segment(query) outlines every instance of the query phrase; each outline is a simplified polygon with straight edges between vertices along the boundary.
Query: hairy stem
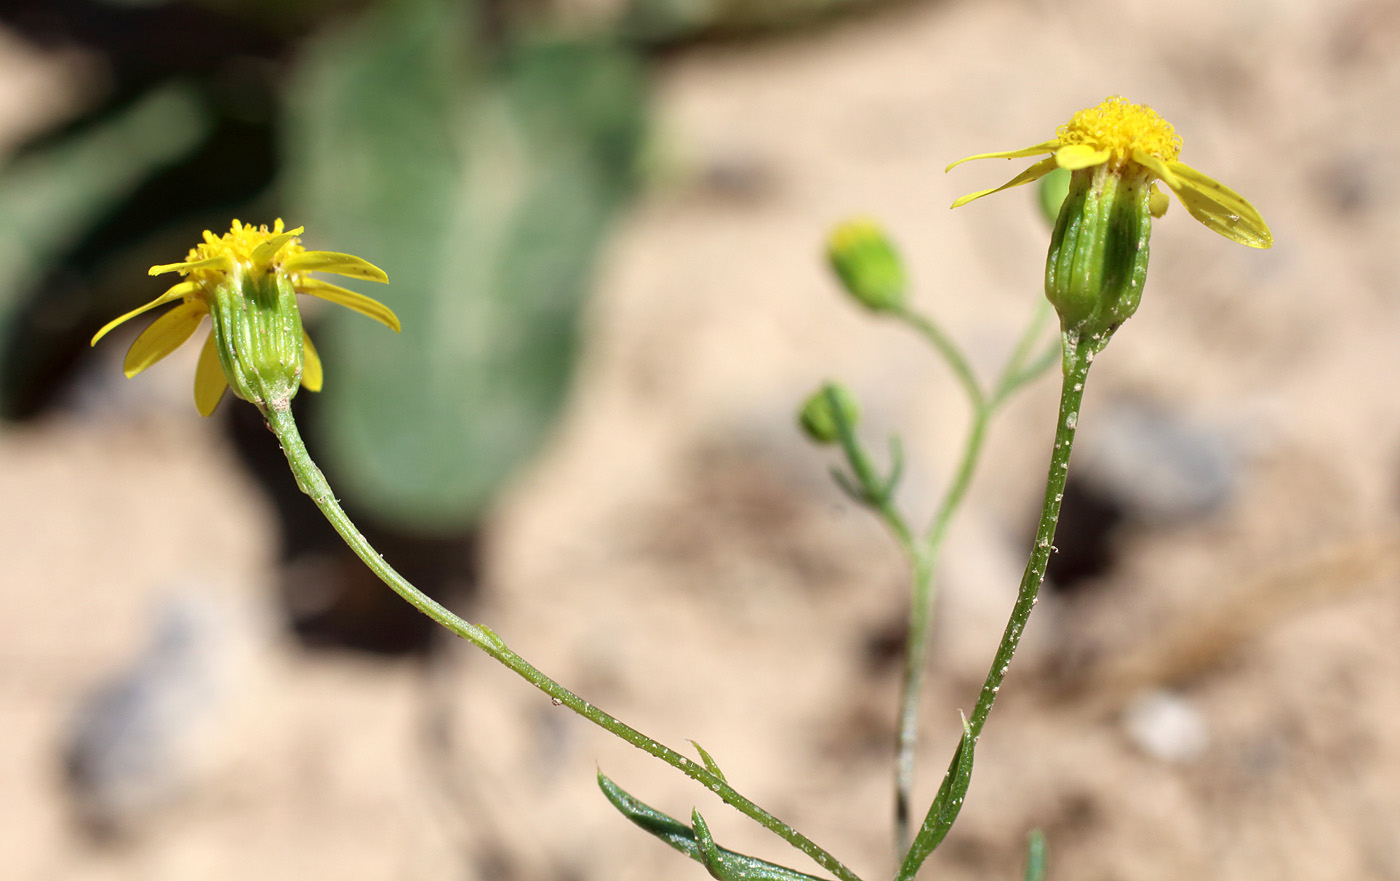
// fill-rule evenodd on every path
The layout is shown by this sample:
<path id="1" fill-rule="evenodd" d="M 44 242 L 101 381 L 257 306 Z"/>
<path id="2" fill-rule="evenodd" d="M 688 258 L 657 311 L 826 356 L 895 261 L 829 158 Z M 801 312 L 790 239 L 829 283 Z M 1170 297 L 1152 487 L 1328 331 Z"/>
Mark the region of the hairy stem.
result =
<path id="1" fill-rule="evenodd" d="M 1085 383 L 1095 349 L 1101 347 L 1101 341 L 1065 334 L 1063 341 L 1063 382 L 1057 425 L 1040 519 L 1030 557 L 1027 563 L 1009 619 L 971 717 L 967 721 L 967 733 L 974 744 L 980 735 L 1008 670 L 1038 596 L 1052 550 Z M 895 881 L 912 881 L 936 843 L 922 847 L 917 839 L 906 853 Z M 960 793 L 956 805 L 962 804 Z"/>
<path id="2" fill-rule="evenodd" d="M 1040 518 L 1034 542 L 1007 625 L 969 721 L 973 738 L 979 737 L 1007 672 L 1039 593 L 1051 554 L 1068 472 L 1069 462 L 1087 377 L 1098 341 L 1065 334 L 1063 351 L 1063 382 L 1055 437 Z"/>

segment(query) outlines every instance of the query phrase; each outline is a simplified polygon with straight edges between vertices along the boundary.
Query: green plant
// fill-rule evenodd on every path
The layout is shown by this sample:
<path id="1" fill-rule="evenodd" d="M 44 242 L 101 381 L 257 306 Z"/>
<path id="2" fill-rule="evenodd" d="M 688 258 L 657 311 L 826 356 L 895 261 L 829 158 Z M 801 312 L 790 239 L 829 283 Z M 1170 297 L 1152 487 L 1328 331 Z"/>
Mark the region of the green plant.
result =
<path id="1" fill-rule="evenodd" d="M 827 254 L 838 276 L 856 302 L 917 332 L 947 362 L 965 393 L 972 415 L 956 473 L 927 528 L 917 532 L 895 503 L 904 456 L 898 439 L 891 439 L 889 467 L 881 469 L 859 439 L 855 397 L 836 384 L 823 387 L 802 408 L 800 422 L 814 441 L 839 447 L 847 469 L 832 472 L 842 489 L 886 523 L 912 568 L 909 628 L 896 749 L 896 842 L 902 857 L 895 881 L 911 881 L 954 826 L 970 783 L 976 748 L 1036 602 L 1053 545 L 1085 388 L 1094 359 L 1138 306 L 1145 282 L 1152 220 L 1167 210 L 1153 180 L 1166 182 L 1193 216 L 1229 239 L 1254 247 L 1269 247 L 1272 238 L 1260 215 L 1241 196 L 1177 161 L 1181 143 L 1172 128 L 1149 108 L 1114 98 L 1075 115 L 1055 139 L 1021 150 L 969 158 L 1048 155 L 1003 186 L 962 197 L 953 206 L 1063 170 L 1070 172 L 1067 192 L 1057 213 L 1047 261 L 1045 292 L 1061 324 L 1058 339 L 1043 343 L 1049 308 L 1041 306 L 990 386 L 977 378 L 967 358 L 935 321 L 907 305 L 906 276 L 893 245 L 873 221 L 855 220 L 836 229 Z M 369 569 L 417 609 L 591 722 L 673 766 L 791 844 L 839 881 L 859 881 L 859 877 L 819 844 L 736 791 L 709 753 L 696 744 L 697 762 L 632 728 L 545 675 L 511 649 L 490 628 L 461 619 L 403 578 L 377 553 L 346 514 L 303 443 L 289 404 L 301 385 L 314 390 L 321 386 L 320 361 L 302 332 L 296 293 L 314 294 L 348 306 L 397 329 L 396 316 L 377 302 L 310 277 L 315 271 L 385 282 L 385 273 L 357 256 L 301 249 L 297 230 L 243 226 L 236 221 L 228 235 L 206 237 L 183 263 L 152 267 L 152 273 L 175 271 L 186 278 L 157 299 L 103 327 L 93 342 L 117 324 L 156 306 L 176 304 L 136 340 L 126 366 L 131 376 L 182 344 L 206 312 L 216 326 L 195 381 L 201 413 L 211 412 L 225 385 L 257 407 L 281 445 L 299 485 Z M 1060 402 L 1039 524 L 1006 628 L 938 791 L 916 829 L 911 808 L 918 707 L 926 662 L 935 575 L 949 524 L 968 493 L 990 421 L 1010 395 L 1052 365 L 1058 353 L 1062 371 Z M 814 876 L 721 847 L 698 811 L 687 825 L 644 804 L 600 774 L 602 792 L 629 820 L 695 860 L 721 881 L 793 881 Z M 1043 840 L 1033 835 L 1026 878 L 1041 878 L 1044 871 Z"/>

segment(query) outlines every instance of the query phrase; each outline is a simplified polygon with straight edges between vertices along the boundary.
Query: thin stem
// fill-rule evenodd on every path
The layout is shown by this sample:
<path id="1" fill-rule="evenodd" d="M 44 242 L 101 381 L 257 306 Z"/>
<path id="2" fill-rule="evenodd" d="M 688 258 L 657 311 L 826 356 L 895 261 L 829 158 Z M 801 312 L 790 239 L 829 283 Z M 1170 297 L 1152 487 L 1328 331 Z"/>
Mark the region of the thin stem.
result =
<path id="1" fill-rule="evenodd" d="M 854 426 L 846 419 L 833 390 L 828 388 L 826 396 L 835 420 L 840 444 L 860 490 L 853 493 L 855 499 L 876 511 L 891 531 L 902 550 L 912 559 L 917 553 L 912 532 L 894 504 L 892 496 L 902 463 L 901 446 L 895 441 L 891 441 L 892 459 L 890 477 L 881 477 L 855 434 Z M 840 480 L 840 472 L 835 474 Z"/>
<path id="2" fill-rule="evenodd" d="M 895 784 L 895 841 L 897 852 L 902 854 L 910 846 L 911 803 L 914 778 L 920 702 L 926 662 L 933 601 L 932 578 L 936 563 L 931 554 L 920 553 L 913 562 L 913 582 L 896 733 Z"/>
<path id="3" fill-rule="evenodd" d="M 1040 518 L 1033 547 L 1022 578 L 1011 614 L 969 722 L 974 740 L 980 736 L 1037 599 L 1053 546 L 1084 389 L 1098 340 L 1065 334 L 1063 353 L 1063 380 L 1057 426 Z"/>
<path id="4" fill-rule="evenodd" d="M 1001 372 L 994 386 L 993 399 L 1008 394 L 1016 385 L 1015 378 L 1027 372 L 1023 369 L 1033 347 L 1042 334 L 1053 312 L 1051 305 L 1047 299 L 1039 299 L 1036 309 Z M 1039 370 L 1032 367 L 1032 371 L 1038 374 Z M 1054 347 L 1058 349 L 1058 340 Z"/>
<path id="5" fill-rule="evenodd" d="M 987 427 L 994 410 L 989 402 L 975 403 L 973 418 L 953 483 L 943 497 L 921 547 L 909 549 L 914 573 L 897 725 L 895 775 L 896 800 L 895 811 L 895 836 L 897 848 L 902 854 L 910 844 L 911 803 L 919 725 L 919 713 L 930 638 L 934 600 L 934 578 L 946 533 L 970 486 L 984 444 Z"/>
<path id="6" fill-rule="evenodd" d="M 1101 347 L 1102 340 L 1083 340 L 1066 333 L 1063 339 L 1063 383 L 1056 431 L 1040 519 L 1034 544 L 1009 619 L 971 717 L 966 722 L 974 743 L 979 738 L 1008 669 L 1037 598 L 1052 550 L 1085 383 L 1096 348 Z M 931 849 L 916 855 L 911 847 L 907 851 L 895 881 L 912 881 Z"/>
<path id="7" fill-rule="evenodd" d="M 926 533 L 922 548 L 904 547 L 911 558 L 914 574 L 896 737 L 895 785 L 896 791 L 895 830 L 896 847 L 902 854 L 910 845 L 912 793 L 919 726 L 919 713 L 931 628 L 936 573 L 946 533 L 969 488 L 980 459 L 988 426 L 997 409 L 1020 384 L 1044 371 L 1048 365 L 1039 359 L 1028 367 L 1025 363 L 1051 314 L 1049 302 L 1042 300 L 1017 342 L 989 397 L 984 397 L 974 382 L 969 384 L 965 362 L 942 351 L 956 372 L 961 362 L 965 368 L 959 374 L 973 406 L 972 419 L 954 480 L 942 499 Z M 935 340 L 936 326 L 909 312 L 902 316 Z"/>
<path id="8" fill-rule="evenodd" d="M 418 610 L 453 633 L 464 638 L 550 697 L 557 704 L 567 707 L 598 726 L 672 766 L 717 794 L 722 800 L 769 829 L 814 860 L 842 881 L 861 881 L 857 876 L 821 847 L 733 789 L 720 776 L 613 717 L 551 679 L 507 647 L 503 640 L 489 629 L 469 623 L 436 602 L 402 577 L 376 552 L 343 511 L 324 476 L 307 453 L 290 410 L 268 408 L 263 411 L 269 427 L 278 438 L 301 489 L 311 498 L 347 544 L 377 576 Z"/>
<path id="9" fill-rule="evenodd" d="M 984 395 L 968 361 L 961 351 L 936 324 L 920 313 L 901 307 L 891 313 L 919 331 L 948 363 L 975 409 L 981 406 Z"/>

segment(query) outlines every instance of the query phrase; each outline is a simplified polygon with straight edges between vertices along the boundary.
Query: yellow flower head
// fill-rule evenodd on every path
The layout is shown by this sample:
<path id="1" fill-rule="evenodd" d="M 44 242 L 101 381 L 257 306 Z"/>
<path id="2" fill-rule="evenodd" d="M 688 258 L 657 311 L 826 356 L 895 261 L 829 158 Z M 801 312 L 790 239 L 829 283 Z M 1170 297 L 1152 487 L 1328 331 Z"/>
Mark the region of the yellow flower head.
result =
<path id="1" fill-rule="evenodd" d="M 201 415 L 209 416 L 230 384 L 239 395 L 262 405 L 268 403 L 248 374 L 270 358 L 281 362 L 291 383 L 288 399 L 298 383 L 309 390 L 320 391 L 323 377 L 320 359 L 301 327 L 294 295 L 307 294 L 346 306 L 399 331 L 400 323 L 392 311 L 372 298 L 308 276 L 313 272 L 326 272 L 369 281 L 387 282 L 387 274 L 368 262 L 348 254 L 305 250 L 298 241 L 303 227 L 285 231 L 281 218 L 270 229 L 233 222 L 230 231 L 218 237 L 206 229 L 203 242 L 190 250 L 184 262 L 150 267 L 150 276 L 176 271 L 185 278 L 155 299 L 109 322 L 91 339 L 93 345 L 115 327 L 148 310 L 179 301 L 137 337 L 123 362 L 125 375 L 131 377 L 166 357 L 191 337 L 206 314 L 212 316 L 214 326 L 201 352 L 195 376 L 195 401 Z M 276 343 L 290 332 L 295 351 Z"/>
<path id="2" fill-rule="evenodd" d="M 1226 238 L 1254 248 L 1271 248 L 1271 232 L 1255 208 L 1239 194 L 1178 160 L 1182 143 L 1172 126 L 1148 106 L 1134 104 L 1114 95 L 1096 107 L 1080 111 L 1058 129 L 1056 138 L 1024 149 L 974 155 L 950 164 L 947 170 L 974 159 L 1027 157 L 1042 154 L 1050 154 L 1001 186 L 961 196 L 951 206 L 957 208 L 983 196 L 1035 181 L 1058 167 L 1073 171 L 1105 165 L 1124 174 L 1137 172 L 1166 183 L 1194 218 Z M 1166 209 L 1165 196 L 1154 201 L 1153 214 L 1159 217 Z"/>

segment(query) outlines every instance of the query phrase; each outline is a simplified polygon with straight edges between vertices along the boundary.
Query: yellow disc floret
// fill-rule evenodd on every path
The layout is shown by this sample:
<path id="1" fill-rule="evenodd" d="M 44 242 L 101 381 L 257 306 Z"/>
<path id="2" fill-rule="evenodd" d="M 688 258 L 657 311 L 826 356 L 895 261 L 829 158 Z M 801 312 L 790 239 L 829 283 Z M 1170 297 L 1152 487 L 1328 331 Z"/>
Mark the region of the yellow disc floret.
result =
<path id="1" fill-rule="evenodd" d="M 206 229 L 203 234 L 204 242 L 190 249 L 184 265 L 174 264 L 161 269 L 177 269 L 183 275 L 191 275 L 197 282 L 217 283 L 221 277 L 230 273 L 237 267 L 240 272 L 250 274 L 255 281 L 268 271 L 273 271 L 285 260 L 304 251 L 297 238 L 304 228 L 284 231 L 284 222 L 279 217 L 270 229 L 265 225 L 243 224 L 235 218 L 229 231 L 218 237 Z"/>
<path id="2" fill-rule="evenodd" d="M 1099 151 L 1111 151 L 1113 163 L 1123 163 L 1132 159 L 1133 152 L 1137 150 L 1167 162 L 1175 161 L 1180 154 L 1181 140 L 1171 125 L 1147 105 L 1132 104 L 1124 98 L 1113 95 L 1097 106 L 1077 112 L 1070 121 L 1058 129 L 1058 140 L 1061 145 L 1082 144 Z"/>

